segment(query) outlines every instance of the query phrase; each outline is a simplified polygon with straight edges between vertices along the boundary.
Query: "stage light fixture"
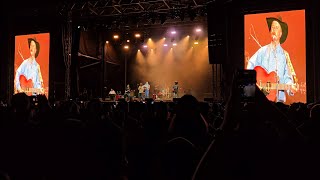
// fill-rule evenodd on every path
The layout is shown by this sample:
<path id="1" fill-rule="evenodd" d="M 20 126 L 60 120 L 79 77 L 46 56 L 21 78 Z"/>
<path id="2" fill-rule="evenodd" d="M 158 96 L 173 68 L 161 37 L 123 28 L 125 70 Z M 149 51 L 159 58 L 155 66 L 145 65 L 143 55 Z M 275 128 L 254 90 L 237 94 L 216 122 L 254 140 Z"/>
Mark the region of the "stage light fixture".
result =
<path id="1" fill-rule="evenodd" d="M 195 32 L 196 31 L 198 33 L 202 31 L 202 29 L 200 28 L 196 28 Z"/>
<path id="2" fill-rule="evenodd" d="M 175 9 L 171 9 L 170 11 L 169 9 L 168 16 L 170 19 L 174 19 L 176 15 L 176 11 L 175 13 L 176 10 Z"/>
<path id="3" fill-rule="evenodd" d="M 195 15 L 191 14 L 190 15 L 190 19 L 192 22 L 195 18 Z"/>
<path id="4" fill-rule="evenodd" d="M 119 39 L 119 35 L 114 35 L 113 38 L 115 39 Z"/>
<path id="5" fill-rule="evenodd" d="M 160 14 L 160 23 L 163 24 L 165 23 L 167 16 L 166 18 L 166 14 Z"/>
<path id="6" fill-rule="evenodd" d="M 147 48 L 149 46 L 145 45 L 144 44 L 143 48 Z"/>
<path id="7" fill-rule="evenodd" d="M 122 16 L 121 19 L 124 24 L 128 24 L 129 23 L 129 19 L 128 16 Z"/>
<path id="8" fill-rule="evenodd" d="M 177 44 L 175 43 L 173 43 L 173 46 L 177 46 Z"/>
<path id="9" fill-rule="evenodd" d="M 142 36 L 138 33 L 136 33 L 135 36 L 136 38 L 140 38 Z"/>
<path id="10" fill-rule="evenodd" d="M 172 35 L 176 34 L 176 31 L 171 31 L 171 34 L 174 34 Z"/>
<path id="11" fill-rule="evenodd" d="M 197 45 L 200 43 L 197 41 L 195 41 L 194 44 Z"/>
<path id="12" fill-rule="evenodd" d="M 152 18 L 151 19 L 152 24 L 155 24 L 156 20 L 154 17 Z"/>
<path id="13" fill-rule="evenodd" d="M 126 45 L 125 44 L 124 49 L 129 49 L 129 47 L 130 46 Z"/>
<path id="14" fill-rule="evenodd" d="M 147 18 L 150 23 L 150 20 L 152 24 L 155 24 L 157 16 L 157 14 L 153 11 L 147 13 Z"/>
<path id="15" fill-rule="evenodd" d="M 131 41 L 129 39 L 125 41 L 128 43 Z"/>
<path id="16" fill-rule="evenodd" d="M 109 44 L 109 41 L 106 41 L 106 44 Z"/>
<path id="17" fill-rule="evenodd" d="M 191 21 L 193 21 L 195 19 L 196 15 L 196 13 L 194 9 L 190 6 L 188 8 L 188 15 Z"/>
<path id="18" fill-rule="evenodd" d="M 137 16 L 131 16 L 131 21 L 133 25 L 137 27 L 138 26 L 139 20 Z"/>
<path id="19" fill-rule="evenodd" d="M 182 22 L 183 20 L 184 22 L 185 14 L 184 10 L 181 10 L 179 16 Z"/>

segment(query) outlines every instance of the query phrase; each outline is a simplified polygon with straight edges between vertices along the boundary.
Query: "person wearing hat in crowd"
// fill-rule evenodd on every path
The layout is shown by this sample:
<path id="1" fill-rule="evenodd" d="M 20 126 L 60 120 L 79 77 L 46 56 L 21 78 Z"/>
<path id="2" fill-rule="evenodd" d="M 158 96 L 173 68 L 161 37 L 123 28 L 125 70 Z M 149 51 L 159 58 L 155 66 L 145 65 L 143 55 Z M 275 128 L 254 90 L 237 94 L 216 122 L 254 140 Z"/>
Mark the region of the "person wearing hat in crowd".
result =
<path id="1" fill-rule="evenodd" d="M 285 102 L 286 98 L 285 89 L 289 95 L 292 97 L 297 90 L 296 84 L 295 86 L 294 80 L 291 61 L 290 60 L 289 53 L 283 49 L 281 45 L 285 42 L 288 35 L 288 26 L 286 22 L 282 21 L 282 19 L 279 15 L 279 17 L 267 17 L 266 19 L 268 27 L 270 34 L 271 42 L 266 45 L 261 47 L 249 60 L 246 69 L 255 69 L 258 65 L 268 73 L 275 72 L 277 77 L 272 77 L 276 83 L 281 84 L 285 84 L 290 88 L 284 89 L 279 88 L 274 90 L 276 95 L 274 101 L 279 102 Z M 257 74 L 257 85 L 259 86 L 258 72 Z M 280 87 L 279 85 L 275 87 Z"/>
<path id="2" fill-rule="evenodd" d="M 30 54 L 29 58 L 23 60 L 23 61 L 17 69 L 16 71 L 15 78 L 15 86 L 17 93 L 22 92 L 29 94 L 31 93 L 33 95 L 38 94 L 42 94 L 43 92 L 43 81 L 40 66 L 37 62 L 36 59 L 38 57 L 40 50 L 40 45 L 38 41 L 34 38 L 28 38 L 28 43 Z"/>
<path id="3" fill-rule="evenodd" d="M 179 81 L 175 81 L 173 87 L 173 98 L 178 98 L 179 87 L 178 82 Z"/>

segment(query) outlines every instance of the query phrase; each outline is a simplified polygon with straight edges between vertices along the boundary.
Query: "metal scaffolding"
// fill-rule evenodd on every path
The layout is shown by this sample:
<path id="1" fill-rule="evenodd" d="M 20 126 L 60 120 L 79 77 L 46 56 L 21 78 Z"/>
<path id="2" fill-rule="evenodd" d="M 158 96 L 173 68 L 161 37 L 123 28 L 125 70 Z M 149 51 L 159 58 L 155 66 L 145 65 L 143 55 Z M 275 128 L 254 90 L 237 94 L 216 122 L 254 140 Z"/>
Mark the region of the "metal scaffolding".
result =
<path id="1" fill-rule="evenodd" d="M 72 38 L 72 13 L 71 10 L 68 14 L 66 21 L 63 25 L 62 30 L 62 37 L 63 53 L 65 68 L 66 68 L 65 75 L 65 97 L 66 99 L 70 98 L 70 93 L 71 79 L 70 75 L 71 59 Z"/>

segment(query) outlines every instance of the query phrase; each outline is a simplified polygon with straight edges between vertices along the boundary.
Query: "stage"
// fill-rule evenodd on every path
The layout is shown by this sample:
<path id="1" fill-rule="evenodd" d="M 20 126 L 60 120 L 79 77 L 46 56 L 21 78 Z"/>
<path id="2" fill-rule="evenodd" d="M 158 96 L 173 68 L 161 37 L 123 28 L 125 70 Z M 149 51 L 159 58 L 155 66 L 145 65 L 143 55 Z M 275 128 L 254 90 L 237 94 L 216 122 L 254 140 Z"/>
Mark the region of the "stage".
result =
<path id="1" fill-rule="evenodd" d="M 243 68 L 259 47 L 268 44 L 270 40 L 265 17 L 280 15 L 290 28 L 290 32 L 286 40 L 282 45 L 289 54 L 298 79 L 299 91 L 293 96 L 287 96 L 286 103 L 301 102 L 306 103 L 318 101 L 320 92 L 320 71 L 315 67 L 319 67 L 319 33 L 317 28 L 319 23 L 314 24 L 309 22 L 317 22 L 318 12 L 318 6 L 314 6 L 314 2 L 304 3 L 290 3 L 290 7 L 285 1 L 278 6 L 287 8 L 268 7 L 266 10 L 264 5 L 257 1 L 249 7 L 245 4 L 236 4 L 242 8 L 236 9 L 228 9 L 233 7 L 233 1 L 228 7 L 214 8 L 210 6 L 206 8 L 207 4 L 200 7 L 210 11 L 206 13 L 198 13 L 191 19 L 187 16 L 183 20 L 177 16 L 160 21 L 160 19 L 143 16 L 145 12 L 137 12 L 141 19 L 138 24 L 132 20 L 119 19 L 95 21 L 100 13 L 94 15 L 89 11 L 92 18 L 89 22 L 87 17 L 74 14 L 71 18 L 65 14 L 47 14 L 48 9 L 42 8 L 35 12 L 34 21 L 30 24 L 25 22 L 22 9 L 13 12 L 22 12 L 10 17 L 9 15 L 3 19 L 2 23 L 6 30 L 3 36 L 3 64 L 0 68 L 2 73 L 0 91 L 2 100 L 9 102 L 16 89 L 15 78 L 16 71 L 20 65 L 30 54 L 28 42 L 28 38 L 36 38 L 40 45 L 37 61 L 41 69 L 43 87 L 50 102 L 78 98 L 83 89 L 87 89 L 90 98 L 105 97 L 110 88 L 124 92 L 126 85 L 130 84 L 133 88 L 139 83 L 144 83 L 148 81 L 151 85 L 150 93 L 158 86 L 163 89 L 169 87 L 170 91 L 175 81 L 179 81 L 179 85 L 184 89 L 192 89 L 194 96 L 201 100 L 207 97 L 217 100 L 224 100 L 228 98 L 232 84 L 232 79 L 235 69 Z M 209 12 L 222 13 L 224 21 L 218 21 L 217 16 L 212 16 Z M 214 46 L 214 40 L 219 40 L 220 46 Z M 213 34 L 219 34 L 222 38 L 214 39 Z M 172 98 L 162 98 L 163 101 L 172 101 Z M 214 26 L 215 22 L 220 22 L 220 26 Z M 167 6 L 170 12 L 174 6 Z M 253 32 L 257 33 L 259 39 L 255 37 Z M 84 14 L 88 11 L 81 9 Z M 203 94 L 212 94 L 209 97 Z"/>

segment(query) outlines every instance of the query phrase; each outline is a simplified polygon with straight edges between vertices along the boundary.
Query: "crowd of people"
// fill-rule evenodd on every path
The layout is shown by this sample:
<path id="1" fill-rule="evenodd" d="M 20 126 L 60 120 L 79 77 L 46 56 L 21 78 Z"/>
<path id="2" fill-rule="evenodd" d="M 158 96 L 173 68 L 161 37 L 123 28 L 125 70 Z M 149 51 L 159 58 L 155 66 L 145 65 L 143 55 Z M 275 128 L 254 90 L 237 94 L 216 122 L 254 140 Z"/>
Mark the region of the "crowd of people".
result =
<path id="1" fill-rule="evenodd" d="M 93 99 L 87 102 L 79 102 L 71 100 L 49 103 L 45 96 L 39 95 L 31 98 L 24 93 L 14 94 L 11 101 L 7 106 L 1 106 L 0 139 L 1 144 L 0 153 L 0 168 L 1 176 L 17 180 L 24 179 L 42 180 L 57 179 L 84 179 L 89 180 L 112 179 L 145 179 L 164 180 L 190 179 L 194 180 L 217 179 L 311 179 L 315 177 L 320 178 L 315 165 L 319 162 L 320 114 L 320 103 L 295 103 L 290 106 L 280 102 L 272 102 L 257 88 L 255 101 L 247 104 L 240 102 L 238 88 L 234 84 L 229 99 L 225 102 L 201 102 L 191 95 L 185 94 L 176 102 L 155 102 L 149 101 L 133 102 L 119 101 L 104 103 L 97 99 Z"/>

